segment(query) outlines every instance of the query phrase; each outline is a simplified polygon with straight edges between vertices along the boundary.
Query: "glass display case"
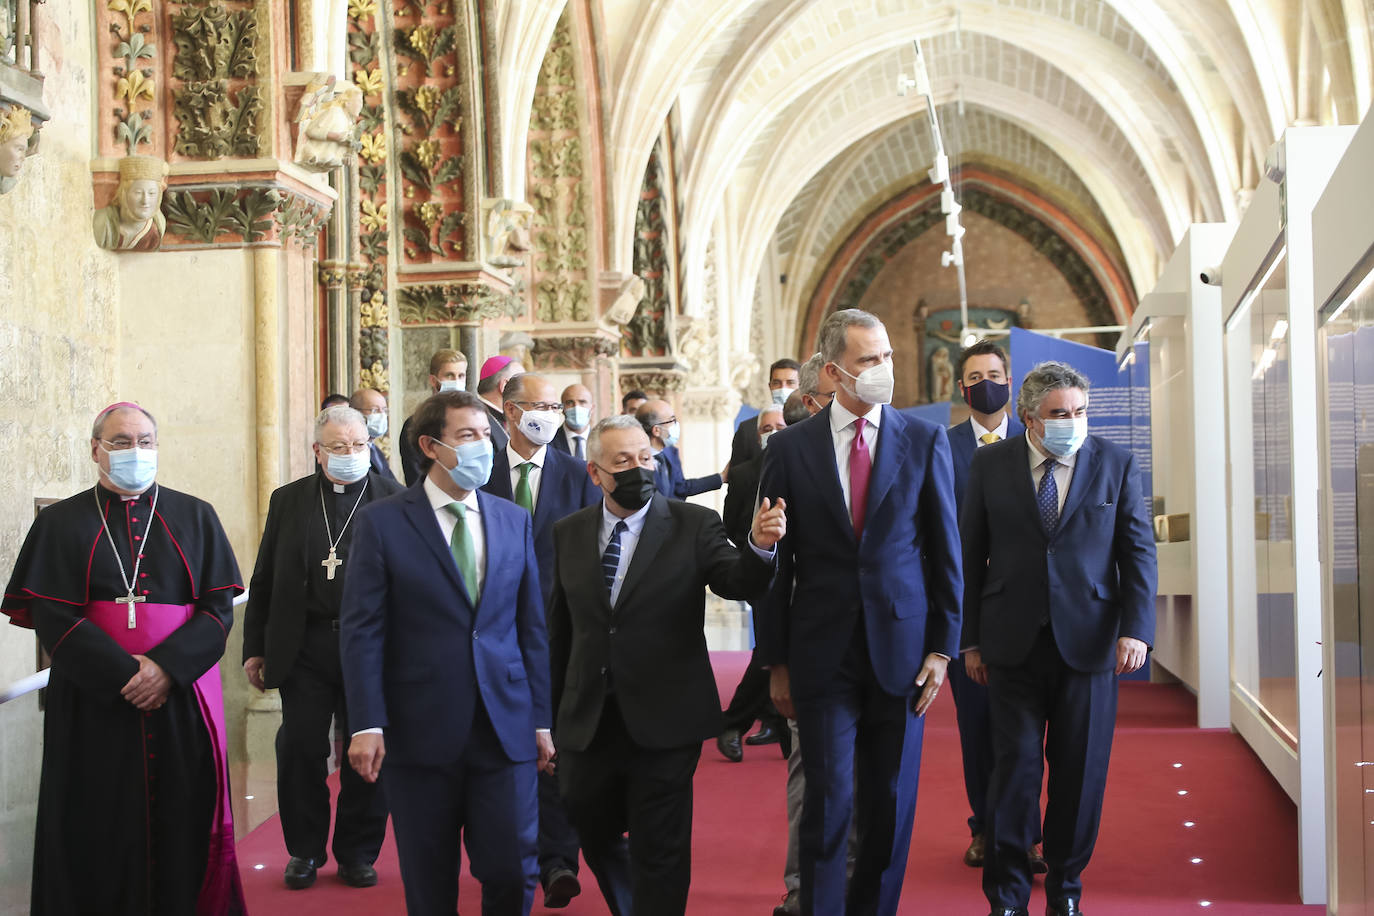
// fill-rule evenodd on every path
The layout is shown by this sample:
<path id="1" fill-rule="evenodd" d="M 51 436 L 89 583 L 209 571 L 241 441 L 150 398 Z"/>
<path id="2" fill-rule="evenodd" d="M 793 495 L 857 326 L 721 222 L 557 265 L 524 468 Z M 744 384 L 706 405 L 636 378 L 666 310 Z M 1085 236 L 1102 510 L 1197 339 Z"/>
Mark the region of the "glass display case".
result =
<path id="1" fill-rule="evenodd" d="M 1229 468 L 1230 703 L 1232 724 L 1294 800 L 1298 810 L 1299 885 L 1303 903 L 1326 902 L 1326 721 L 1323 693 L 1323 536 L 1319 503 L 1319 399 L 1313 283 L 1312 211 L 1355 128 L 1295 128 L 1287 130 L 1269 157 L 1273 167 L 1257 189 L 1220 266 L 1225 357 L 1226 451 Z"/>
<path id="2" fill-rule="evenodd" d="M 1153 416 L 1140 467 L 1150 474 L 1159 572 L 1155 641 L 1152 662 L 1183 682 L 1197 697 L 1199 727 L 1229 727 L 1229 681 L 1225 666 L 1208 662 L 1228 657 L 1228 621 L 1225 464 L 1212 458 L 1220 445 L 1217 434 L 1224 424 L 1223 404 L 1217 394 L 1223 387 L 1221 289 L 1202 280 L 1202 274 L 1221 261 L 1234 231 L 1232 224 L 1192 225 L 1165 267 L 1153 291 L 1142 298 L 1116 348 L 1120 364 L 1131 367 L 1133 394 L 1143 402 L 1133 406 L 1133 415 Z"/>
<path id="3" fill-rule="evenodd" d="M 1374 161 L 1374 121 L 1367 121 L 1355 136 L 1313 211 L 1314 297 L 1318 323 L 1319 378 L 1326 430 L 1321 434 L 1324 536 L 1330 550 L 1324 551 L 1324 678 L 1331 730 L 1328 805 L 1331 875 L 1329 907 L 1334 914 L 1365 913 L 1374 893 L 1374 766 L 1374 634 L 1374 219 L 1374 188 L 1368 177 Z"/>

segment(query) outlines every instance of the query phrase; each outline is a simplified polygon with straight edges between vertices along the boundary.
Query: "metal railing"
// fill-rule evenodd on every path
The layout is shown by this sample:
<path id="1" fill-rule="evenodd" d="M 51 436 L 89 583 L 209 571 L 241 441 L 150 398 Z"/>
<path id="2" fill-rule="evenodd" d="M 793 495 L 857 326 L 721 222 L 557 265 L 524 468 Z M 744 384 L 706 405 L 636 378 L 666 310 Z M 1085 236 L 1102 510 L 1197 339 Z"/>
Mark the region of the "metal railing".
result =
<path id="1" fill-rule="evenodd" d="M 34 691 L 47 687 L 50 669 L 44 669 L 35 673 L 22 678 L 12 683 L 0 690 L 0 705 L 16 699 Z M 233 600 L 233 606 L 238 607 L 246 603 L 248 599 L 248 591 L 246 590 Z M 11 0 L 0 0 L 0 9 L 6 3 Z"/>

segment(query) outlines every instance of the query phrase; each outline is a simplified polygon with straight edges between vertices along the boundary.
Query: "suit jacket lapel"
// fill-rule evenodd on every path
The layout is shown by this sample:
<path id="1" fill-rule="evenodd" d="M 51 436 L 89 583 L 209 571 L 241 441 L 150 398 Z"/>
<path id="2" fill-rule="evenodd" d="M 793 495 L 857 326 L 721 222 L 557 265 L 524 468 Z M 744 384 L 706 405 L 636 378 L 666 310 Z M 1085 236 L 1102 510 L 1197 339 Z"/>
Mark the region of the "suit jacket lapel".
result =
<path id="1" fill-rule="evenodd" d="M 1089 489 L 1100 471 L 1101 463 L 1101 453 L 1091 438 L 1088 438 L 1078 452 L 1067 496 L 1060 517 L 1057 531 L 1062 531 L 1073 513 L 1081 506 L 1085 494 Z"/>
<path id="2" fill-rule="evenodd" d="M 475 610 L 475 619 L 480 617 L 482 609 L 487 605 L 487 595 L 494 589 L 488 574 L 490 570 L 500 568 L 500 560 L 506 552 L 512 549 L 514 537 L 507 537 L 507 528 L 497 520 L 495 513 L 490 511 L 490 506 L 498 497 L 479 491 L 477 495 L 480 512 L 479 518 L 483 528 L 484 545 L 483 568 L 479 576 L 482 585 Z M 506 600 L 513 596 L 497 594 L 497 600 Z"/>
<path id="3" fill-rule="evenodd" d="M 510 470 L 508 455 L 505 448 L 497 451 L 493 457 L 493 467 L 487 484 L 483 489 L 494 496 L 513 501 L 513 493 L 510 481 Z"/>
<path id="4" fill-rule="evenodd" d="M 1044 534 L 1037 503 L 1037 499 L 1029 464 L 1030 458 L 1029 445 L 1024 434 L 1016 438 L 1008 440 L 1006 476 L 1014 490 L 1013 504 L 1020 504 L 1037 531 Z"/>
<path id="5" fill-rule="evenodd" d="M 589 590 L 598 597 L 598 605 L 603 612 L 602 616 L 609 616 L 611 609 L 608 590 L 605 586 L 604 575 L 601 563 L 600 541 L 603 507 L 603 502 L 596 502 L 592 511 L 585 512 L 585 523 L 578 523 L 577 537 L 574 539 L 575 549 L 578 555 L 575 560 L 570 558 L 568 566 L 579 571 L 588 579 Z M 580 593 L 577 597 L 569 596 L 569 602 L 580 602 Z"/>
<path id="6" fill-rule="evenodd" d="M 309 533 L 311 522 L 311 513 L 321 513 L 320 494 L 320 477 L 318 473 L 310 478 L 309 483 L 301 486 L 293 496 L 293 505 L 287 518 L 298 520 L 299 530 L 295 532 L 298 542 L 298 548 L 303 568 L 310 570 L 312 561 L 309 555 Z M 313 561 L 318 563 L 325 558 L 321 557 Z"/>
<path id="7" fill-rule="evenodd" d="M 550 507 L 556 496 L 561 480 L 561 471 L 554 457 L 555 450 L 550 446 L 545 449 L 545 456 L 540 476 L 539 491 L 535 501 L 533 523 L 535 530 L 540 530 L 541 526 L 547 523 L 547 515 L 554 510 Z"/>
<path id="8" fill-rule="evenodd" d="M 442 533 L 434 514 L 423 486 L 407 488 L 404 499 L 404 513 L 416 530 L 422 542 L 426 544 L 439 564 L 445 571 L 456 590 L 467 600 L 467 591 L 452 555 L 447 545 L 443 544 Z"/>
<path id="9" fill-rule="evenodd" d="M 889 406 L 884 406 L 882 410 L 882 420 L 878 430 L 876 453 L 869 486 L 866 511 L 866 517 L 871 517 L 895 481 L 899 471 L 907 461 L 911 443 L 905 432 L 907 422 L 897 411 Z"/>
<path id="10" fill-rule="evenodd" d="M 819 492 L 841 526 L 841 530 L 846 530 L 853 534 L 852 521 L 845 505 L 843 491 L 840 483 L 830 416 L 831 407 L 829 405 L 814 417 L 814 422 L 802 424 L 800 428 L 809 439 L 802 447 L 800 457 L 808 468 Z"/>
<path id="11" fill-rule="evenodd" d="M 671 526 L 671 519 L 666 498 L 656 495 L 646 515 L 644 523 L 615 606 L 616 612 L 623 605 L 628 595 L 645 579 L 656 556 L 665 541 Z"/>

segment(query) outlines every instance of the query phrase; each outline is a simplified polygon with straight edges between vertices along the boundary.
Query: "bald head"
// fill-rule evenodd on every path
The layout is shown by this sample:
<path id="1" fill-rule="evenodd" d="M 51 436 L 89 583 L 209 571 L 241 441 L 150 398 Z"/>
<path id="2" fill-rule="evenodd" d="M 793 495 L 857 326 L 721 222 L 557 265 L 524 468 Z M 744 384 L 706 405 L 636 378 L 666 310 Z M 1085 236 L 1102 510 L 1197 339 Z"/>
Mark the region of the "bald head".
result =
<path id="1" fill-rule="evenodd" d="M 584 385 L 575 383 L 566 387 L 561 394 L 561 400 L 566 424 L 570 430 L 580 433 L 586 430 L 590 424 L 593 413 L 592 395 L 589 389 Z"/>
<path id="2" fill-rule="evenodd" d="M 672 406 L 666 401 L 659 399 L 649 399 L 636 410 L 635 416 L 648 435 L 655 448 L 662 449 L 676 438 L 672 429 L 677 424 Z"/>

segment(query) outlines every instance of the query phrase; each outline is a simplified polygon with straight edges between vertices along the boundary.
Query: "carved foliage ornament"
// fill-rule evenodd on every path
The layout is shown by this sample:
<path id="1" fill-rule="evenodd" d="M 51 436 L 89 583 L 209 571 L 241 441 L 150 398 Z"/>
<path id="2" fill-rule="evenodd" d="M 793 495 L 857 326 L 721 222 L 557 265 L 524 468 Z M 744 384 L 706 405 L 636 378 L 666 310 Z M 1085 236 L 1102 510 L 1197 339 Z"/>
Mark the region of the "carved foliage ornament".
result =
<path id="1" fill-rule="evenodd" d="M 156 42 L 149 40 L 155 19 L 150 15 L 140 23 L 139 16 L 151 13 L 151 0 L 109 0 L 106 8 L 117 17 L 109 24 L 114 38 L 118 40 L 114 52 L 115 141 L 124 145 L 126 155 L 135 155 L 140 145 L 152 145 L 152 107 L 155 96 L 155 71 L 152 65 L 156 56 Z"/>
<path id="2" fill-rule="evenodd" d="M 587 217 L 585 198 L 581 111 L 571 27 L 571 12 L 565 11 L 555 30 L 542 65 L 532 105 L 527 168 L 531 200 L 535 208 L 533 240 L 535 254 L 531 287 L 534 295 L 535 317 L 544 322 L 590 321 L 594 319 L 589 268 Z"/>
<path id="3" fill-rule="evenodd" d="M 646 289 L 645 296 L 624 329 L 623 348 L 627 354 L 640 356 L 663 355 L 668 351 L 667 321 L 672 309 L 670 289 L 672 280 L 668 250 L 667 213 L 664 198 L 664 180 L 662 160 L 662 139 L 655 144 L 646 169 L 636 221 L 634 248 L 634 273 L 643 279 Z"/>
<path id="4" fill-rule="evenodd" d="M 329 207 L 274 186 L 231 186 L 208 189 L 168 191 L 164 207 L 169 230 L 188 242 L 221 247 L 296 242 L 305 248 L 313 246 L 330 212 Z"/>
<path id="5" fill-rule="evenodd" d="M 657 393 L 661 394 L 678 393 L 684 391 L 686 387 L 685 377 L 680 373 L 657 370 L 646 370 L 642 371 L 622 370 L 619 376 L 619 384 L 622 395 L 632 390 L 639 389 L 651 394 Z"/>
<path id="6" fill-rule="evenodd" d="M 597 357 L 612 357 L 618 353 L 619 345 L 615 339 L 596 335 L 548 337 L 537 338 L 534 343 L 533 356 L 536 369 L 546 371 L 591 369 Z"/>
<path id="7" fill-rule="evenodd" d="M 354 282 L 362 281 L 358 346 L 359 358 L 359 385 L 389 391 L 388 303 L 384 287 L 389 236 L 388 215 L 389 182 L 385 160 L 387 155 L 383 100 L 388 81 L 382 65 L 376 19 L 378 12 L 377 0 L 348 0 L 348 43 L 353 82 L 364 95 L 359 119 L 358 208 L 360 275 Z"/>
<path id="8" fill-rule="evenodd" d="M 525 305 L 521 296 L 513 292 L 503 292 L 484 283 L 473 281 L 457 281 L 445 283 L 423 284 L 401 286 L 397 293 L 400 323 L 409 325 L 433 324 L 475 323 L 485 319 L 497 319 L 518 316 L 524 312 Z"/>
<path id="9" fill-rule="evenodd" d="M 257 157 L 263 151 L 258 122 L 264 106 L 260 88 L 256 85 L 260 37 L 252 4 L 234 0 L 240 8 L 230 9 L 221 1 L 185 3 L 170 17 L 176 54 L 172 70 L 174 103 L 173 112 L 179 124 L 174 152 L 189 158 Z"/>

